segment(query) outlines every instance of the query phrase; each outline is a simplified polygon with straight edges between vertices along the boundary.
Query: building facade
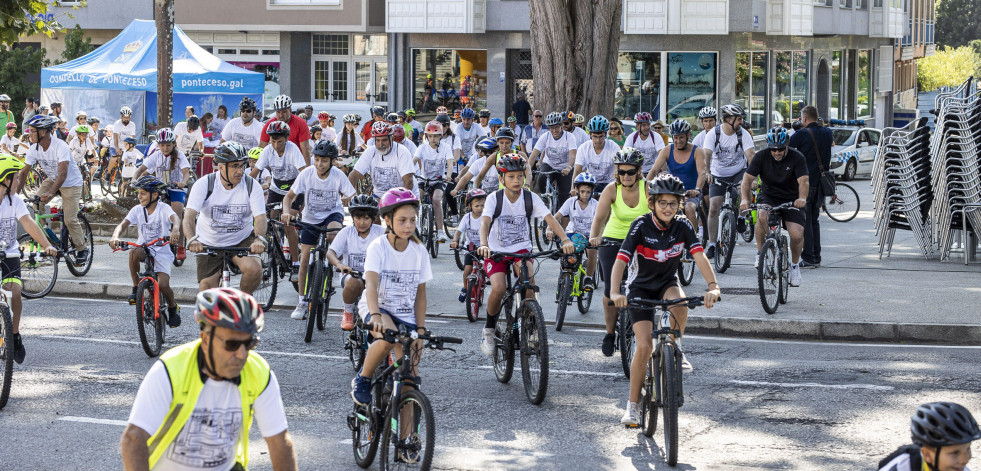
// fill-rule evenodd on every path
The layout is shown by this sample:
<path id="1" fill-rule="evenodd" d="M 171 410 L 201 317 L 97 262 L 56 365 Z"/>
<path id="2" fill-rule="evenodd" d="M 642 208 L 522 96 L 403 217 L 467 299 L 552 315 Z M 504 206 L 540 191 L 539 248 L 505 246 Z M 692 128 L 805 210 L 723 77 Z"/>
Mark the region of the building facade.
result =
<path id="1" fill-rule="evenodd" d="M 917 108 L 917 70 L 916 59 L 931 56 L 935 53 L 934 35 L 935 15 L 935 2 L 930 0 L 906 0 L 908 7 L 907 28 L 903 37 L 895 41 L 894 54 L 894 73 L 895 107 L 910 110 Z"/>

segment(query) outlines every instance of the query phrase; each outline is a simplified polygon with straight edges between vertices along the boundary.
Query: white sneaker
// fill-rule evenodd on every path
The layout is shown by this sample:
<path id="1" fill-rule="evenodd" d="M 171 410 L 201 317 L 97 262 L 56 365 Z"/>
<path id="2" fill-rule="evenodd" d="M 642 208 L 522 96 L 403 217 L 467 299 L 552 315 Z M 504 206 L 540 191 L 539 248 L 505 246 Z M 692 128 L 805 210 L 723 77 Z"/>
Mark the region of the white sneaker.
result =
<path id="1" fill-rule="evenodd" d="M 296 307 L 292 313 L 291 316 L 292 319 L 301 320 L 306 318 L 307 310 L 307 302 L 300 302 Z"/>
<path id="2" fill-rule="evenodd" d="M 760 253 L 758 252 L 755 257 L 754 268 L 759 268 L 760 260 Z"/>
<path id="3" fill-rule="evenodd" d="M 493 356 L 494 351 L 496 347 L 496 341 L 495 336 L 494 329 L 490 328 L 483 328 L 483 340 L 481 344 L 481 350 L 484 355 L 489 356 Z"/>
<path id="4" fill-rule="evenodd" d="M 444 243 L 448 241 L 448 239 L 444 232 L 440 232 L 437 240 L 438 240 L 439 243 Z"/>
<path id="5" fill-rule="evenodd" d="M 693 369 L 692 365 L 691 364 L 684 353 L 682 353 L 681 365 L 683 370 L 688 371 L 692 371 Z"/>
<path id="6" fill-rule="evenodd" d="M 791 265 L 789 272 L 789 286 L 799 287 L 801 282 L 801 274 L 799 266 Z"/>
<path id="7" fill-rule="evenodd" d="M 634 402 L 628 402 L 627 407 L 625 412 L 620 422 L 623 425 L 627 427 L 635 427 L 639 425 L 640 421 L 640 417 L 639 404 Z"/>

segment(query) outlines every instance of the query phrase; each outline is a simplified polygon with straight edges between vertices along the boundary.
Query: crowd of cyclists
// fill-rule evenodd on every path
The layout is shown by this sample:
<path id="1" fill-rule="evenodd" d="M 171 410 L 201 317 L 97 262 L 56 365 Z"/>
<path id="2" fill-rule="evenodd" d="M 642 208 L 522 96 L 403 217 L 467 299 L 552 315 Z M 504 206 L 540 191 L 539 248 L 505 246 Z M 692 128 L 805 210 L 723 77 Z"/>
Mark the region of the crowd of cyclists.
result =
<path id="1" fill-rule="evenodd" d="M 212 155 L 215 171 L 199 176 L 187 154 L 202 149 L 201 121 L 193 114 L 174 128 L 157 129 L 148 151 L 139 153 L 129 107 L 99 139 L 99 120 L 79 112 L 71 130 L 59 116 L 41 113 L 28 119 L 20 139 L 12 122 L 0 144 L 0 228 L 22 226 L 48 255 L 58 252 L 29 216 L 21 194 L 30 169 L 38 165 L 46 177 L 35 191 L 41 205 L 60 195 L 75 261 L 90 256 L 76 216 L 82 196 L 82 168 L 96 174 L 109 154 L 138 198 L 108 242 L 113 249 L 122 247 L 124 230 L 136 226 L 139 245 L 166 239 L 173 248 L 159 244 L 128 254 L 133 286 L 130 304 L 137 304 L 138 269 L 147 253 L 152 256 L 170 328 L 182 324 L 170 282 L 172 266 L 194 252 L 199 288 L 193 320 L 201 326 L 200 339 L 165 352 L 141 384 L 122 443 L 126 469 L 184 469 L 194 467 L 183 425 L 201 408 L 216 422 L 231 420 L 239 432 L 222 439 L 223 469 L 247 465 L 248 428 L 255 416 L 276 469 L 296 468 L 276 375 L 255 351 L 266 317 L 252 294 L 264 279 L 260 257 L 269 247 L 272 225 L 281 223 L 299 299 L 291 318 L 306 319 L 317 309 L 309 282 L 311 253 L 326 235 L 328 262 L 338 272 L 342 303 L 341 330 L 350 331 L 360 326 L 374 337 L 351 384 L 354 404 L 367 407 L 372 401 L 371 376 L 395 346 L 385 334 L 394 329 L 426 336 L 427 285 L 433 278 L 430 253 L 420 239 L 419 217 L 424 200 L 433 206 L 437 240 L 463 253 L 463 303 L 473 271 L 482 269 L 490 283 L 479 351 L 493 357 L 499 341 L 497 326 L 511 273 L 535 264 L 532 258 L 538 226 L 557 254 L 586 253 L 584 290 L 593 291 L 601 279 L 606 332 L 600 348 L 605 356 L 613 356 L 619 310 L 627 308 L 636 344 L 625 411 L 619 423 L 632 428 L 641 422 L 640 395 L 657 325 L 653 310 L 629 307 L 634 299 L 676 300 L 686 296 L 676 273 L 686 256 L 698 267 L 707 285 L 702 301 L 709 309 L 722 298 L 719 282 L 710 260 L 717 256 L 719 213 L 728 187 L 741 187 L 740 211 L 758 208 L 757 251 L 767 230 L 767 206 L 805 207 L 810 183 L 802 154 L 787 145 L 787 131 L 779 126 L 767 131 L 766 148 L 756 153 L 741 106 L 705 107 L 692 120 L 702 128 L 694 134 L 690 120 L 678 119 L 666 126 L 645 111 L 634 116 L 635 132 L 624 136 L 623 123 L 598 115 L 588 119 L 572 111 L 532 112 L 532 123 L 521 129 L 511 116 L 501 121 L 486 110 L 438 108 L 434 119 L 421 123 L 412 109 L 392 113 L 377 105 L 364 125 L 360 116 L 344 114 L 339 132 L 330 113 L 295 112 L 287 95 L 273 100 L 274 116 L 263 122 L 255 102 L 243 98 L 238 117 L 225 120 Z M 967 410 L 956 409 L 961 440 L 954 436 L 949 405 L 916 412 L 913 441 L 922 447 L 921 461 L 893 457 L 900 467 L 919 462 L 931 470 L 957 469 L 943 463 L 963 463 L 971 451 L 947 452 L 981 436 Z M 3 287 L 12 293 L 14 360 L 22 363 L 27 353 L 18 330 L 22 307 L 17 258 L 3 260 Z M 799 286 L 803 212 L 783 211 L 792 254 L 790 285 Z M 669 308 L 683 369 L 693 369 L 682 347 L 688 307 L 680 303 Z M 19 255 L 16 230 L 1 234 L 7 253 Z M 227 287 L 226 260 L 241 274 L 239 289 Z M 421 340 L 413 348 L 417 367 Z M 406 463 L 418 458 L 410 453 L 401 457 Z M 949 422 L 928 419 L 938 414 Z"/>

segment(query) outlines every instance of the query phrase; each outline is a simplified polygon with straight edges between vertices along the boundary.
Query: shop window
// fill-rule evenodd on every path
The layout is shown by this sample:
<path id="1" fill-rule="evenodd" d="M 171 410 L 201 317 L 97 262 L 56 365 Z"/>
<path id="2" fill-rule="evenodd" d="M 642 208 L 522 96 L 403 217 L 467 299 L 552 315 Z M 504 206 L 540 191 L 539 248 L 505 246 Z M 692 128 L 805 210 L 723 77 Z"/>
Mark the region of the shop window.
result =
<path id="1" fill-rule="evenodd" d="M 346 34 L 313 34 L 313 54 L 326 55 L 348 55 L 349 51 L 349 36 Z"/>
<path id="2" fill-rule="evenodd" d="M 375 55 L 382 56 L 387 54 L 387 35 L 378 35 L 356 34 L 353 37 L 354 51 L 354 55 Z"/>
<path id="3" fill-rule="evenodd" d="M 635 114 L 644 111 L 650 112 L 657 119 L 661 113 L 659 105 L 661 86 L 661 53 L 631 52 L 621 52 L 618 57 L 616 82 L 614 92 L 614 116 L 623 119 L 632 119 Z"/>
<path id="4" fill-rule="evenodd" d="M 333 61 L 333 80 L 332 84 L 333 86 L 334 100 L 345 101 L 349 100 L 348 93 L 348 62 L 340 61 Z"/>
<path id="5" fill-rule="evenodd" d="M 706 106 L 716 106 L 716 85 L 717 53 L 696 53 L 669 53 L 666 68 L 666 111 L 665 115 L 668 122 L 678 118 L 684 118 L 694 122 L 700 109 Z"/>
<path id="6" fill-rule="evenodd" d="M 831 102 L 829 112 L 829 119 L 845 119 L 843 111 L 844 105 L 842 91 L 842 82 L 843 51 L 835 51 L 832 53 L 831 70 Z"/>
<path id="7" fill-rule="evenodd" d="M 867 117 L 872 115 L 872 109 L 871 100 L 873 95 L 872 88 L 872 68 L 871 64 L 872 58 L 872 52 L 869 50 L 860 50 L 858 53 L 858 68 L 857 73 L 858 91 L 856 103 L 856 117 Z"/>
<path id="8" fill-rule="evenodd" d="M 774 119 L 778 117 L 785 120 L 790 118 L 799 116 L 801 108 L 807 104 L 809 85 L 809 51 L 781 51 L 775 53 L 775 76 L 773 81 L 774 107 Z"/>
<path id="9" fill-rule="evenodd" d="M 747 123 L 754 134 L 764 134 L 769 127 L 785 121 L 790 117 L 780 116 L 778 112 L 773 112 L 770 120 L 766 120 L 766 102 L 767 96 L 766 92 L 768 69 L 769 52 L 743 52 L 736 55 L 736 103 L 744 107 L 749 117 Z"/>
<path id="10" fill-rule="evenodd" d="M 467 106 L 477 109 L 486 108 L 487 53 L 483 50 L 419 49 L 413 49 L 413 107 L 419 112 L 432 112 L 439 106 L 445 106 L 451 110 Z"/>

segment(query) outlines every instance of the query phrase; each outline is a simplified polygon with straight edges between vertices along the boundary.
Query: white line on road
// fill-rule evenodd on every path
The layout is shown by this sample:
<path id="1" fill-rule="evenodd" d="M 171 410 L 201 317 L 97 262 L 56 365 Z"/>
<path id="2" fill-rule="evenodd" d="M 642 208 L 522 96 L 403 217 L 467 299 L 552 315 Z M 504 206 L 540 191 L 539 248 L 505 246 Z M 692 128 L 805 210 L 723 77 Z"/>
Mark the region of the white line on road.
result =
<path id="1" fill-rule="evenodd" d="M 929 349 L 963 349 L 974 350 L 981 349 L 981 346 L 934 345 L 926 344 L 919 345 L 915 344 L 862 343 L 840 342 L 833 342 L 810 340 L 784 340 L 730 337 L 700 336 L 698 335 L 686 335 L 684 339 L 712 340 L 745 343 L 772 343 L 776 344 L 826 346 L 864 347 L 867 348 L 897 348 L 904 349 L 908 348 Z"/>
<path id="2" fill-rule="evenodd" d="M 579 328 L 575 330 L 579 332 L 591 333 L 606 334 L 606 330 L 600 329 L 589 329 Z"/>
<path id="3" fill-rule="evenodd" d="M 129 345 L 140 345 L 141 342 L 109 339 L 101 339 L 65 336 L 51 335 L 38 336 L 43 339 L 53 339 L 64 340 L 83 341 L 101 343 L 109 343 Z M 325 359 L 332 360 L 348 360 L 349 358 L 345 356 L 334 356 L 293 352 L 258 351 L 256 352 L 263 355 L 282 356 L 288 356 Z"/>
<path id="4" fill-rule="evenodd" d="M 619 377 L 623 377 L 623 373 L 599 372 L 582 371 L 574 370 L 569 370 L 549 369 L 549 373 L 577 375 L 590 376 Z M 493 366 L 482 365 L 477 367 L 480 369 L 493 369 Z"/>
<path id="5" fill-rule="evenodd" d="M 498 456 L 502 455 L 503 450 L 495 449 L 495 450 L 466 447 L 447 446 L 437 445 L 435 448 L 443 454 L 447 454 L 447 452 L 453 452 L 468 456 L 475 456 L 480 454 Z M 527 450 L 507 449 L 506 452 L 510 454 L 516 454 L 525 456 L 540 457 L 554 457 L 555 454 Z M 353 439 L 343 439 L 339 441 L 340 444 L 349 446 L 353 444 Z"/>
<path id="6" fill-rule="evenodd" d="M 70 340 L 81 341 L 85 341 L 101 343 L 110 343 L 130 345 L 140 345 L 141 342 L 110 339 L 102 339 L 78 337 L 51 335 L 43 335 L 38 338 L 47 339 Z"/>
<path id="7" fill-rule="evenodd" d="M 840 389 L 854 389 L 873 390 L 888 391 L 896 389 L 890 386 L 884 386 L 868 384 L 832 384 L 810 383 L 786 383 L 757 381 L 731 380 L 730 382 L 736 384 L 752 386 L 764 386 L 794 388 L 817 388 Z"/>
<path id="8" fill-rule="evenodd" d="M 348 360 L 349 358 L 345 356 L 334 356 L 314 354 L 302 353 L 286 352 L 264 351 L 256 351 L 262 355 L 283 356 L 292 356 L 297 357 L 316 358 L 334 360 Z"/>
<path id="9" fill-rule="evenodd" d="M 88 423 L 107 425 L 124 426 L 128 425 L 127 421 L 93 418 L 83 417 L 67 416 L 58 418 L 58 420 L 75 422 Z"/>

